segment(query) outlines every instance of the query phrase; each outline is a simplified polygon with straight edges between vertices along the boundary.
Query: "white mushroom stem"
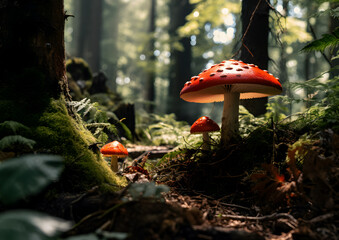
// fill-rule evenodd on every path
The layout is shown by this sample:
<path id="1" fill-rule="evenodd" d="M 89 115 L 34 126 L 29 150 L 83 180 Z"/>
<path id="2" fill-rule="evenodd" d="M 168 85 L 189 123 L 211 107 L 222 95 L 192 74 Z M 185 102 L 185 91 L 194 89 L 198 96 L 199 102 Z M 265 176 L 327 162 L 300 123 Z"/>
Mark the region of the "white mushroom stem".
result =
<path id="1" fill-rule="evenodd" d="M 239 105 L 240 93 L 232 92 L 231 93 L 231 88 L 225 87 L 224 101 L 221 131 L 221 144 L 225 146 L 227 145 L 233 140 L 237 138 L 239 130 L 239 124 L 238 120 L 239 112 Z"/>
<path id="2" fill-rule="evenodd" d="M 118 157 L 114 155 L 112 156 L 111 157 L 111 168 L 113 172 L 118 172 Z"/>
<path id="3" fill-rule="evenodd" d="M 203 132 L 203 141 L 202 150 L 209 150 L 209 136 L 208 132 Z"/>

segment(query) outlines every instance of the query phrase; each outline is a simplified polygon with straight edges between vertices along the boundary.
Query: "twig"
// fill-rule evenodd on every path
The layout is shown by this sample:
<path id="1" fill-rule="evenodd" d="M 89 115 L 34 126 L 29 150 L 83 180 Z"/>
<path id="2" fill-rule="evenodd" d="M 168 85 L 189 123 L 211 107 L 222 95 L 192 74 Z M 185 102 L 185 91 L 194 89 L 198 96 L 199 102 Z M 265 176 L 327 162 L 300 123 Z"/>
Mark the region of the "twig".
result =
<path id="1" fill-rule="evenodd" d="M 84 193 L 76 199 L 71 202 L 71 206 L 72 205 L 78 202 L 84 198 L 86 196 L 93 193 L 99 189 L 99 186 L 95 186 L 89 190 L 88 191 Z"/>
<path id="2" fill-rule="evenodd" d="M 121 199 L 130 187 L 132 184 L 133 183 L 129 183 L 126 187 L 121 190 L 117 198 L 117 199 Z"/>
<path id="3" fill-rule="evenodd" d="M 217 161 L 210 163 L 207 164 L 209 165 L 215 165 L 226 160 L 232 155 L 235 150 L 238 150 L 239 146 L 238 148 L 239 145 L 238 144 L 235 148 L 231 149 L 231 150 L 226 157 L 223 158 Z"/>
<path id="4" fill-rule="evenodd" d="M 296 226 L 298 225 L 298 221 L 291 215 L 287 213 L 272 213 L 274 214 L 263 216 L 255 217 L 249 216 L 231 215 L 223 215 L 221 216 L 225 219 L 239 220 L 250 221 L 262 221 L 273 220 L 281 218 L 289 219 L 290 220 L 295 224 L 292 224 Z"/>
<path id="5" fill-rule="evenodd" d="M 220 202 L 219 204 L 224 205 L 222 206 L 232 207 L 239 208 L 250 211 L 251 209 L 246 207 L 234 204 L 232 204 Z"/>
<path id="6" fill-rule="evenodd" d="M 337 212 L 331 212 L 333 213 L 329 213 L 321 215 L 311 219 L 311 220 L 305 222 L 312 223 L 316 223 L 327 220 L 327 219 L 332 218 L 337 214 L 339 213 Z"/>
<path id="7" fill-rule="evenodd" d="M 77 199 L 73 200 L 70 204 L 70 211 L 71 219 L 74 219 L 73 209 L 73 205 L 78 202 L 82 200 L 82 199 L 88 195 L 93 193 L 97 191 L 100 188 L 97 186 L 95 186 L 88 191 L 79 196 Z"/>
<path id="8" fill-rule="evenodd" d="M 95 212 L 88 215 L 83 218 L 70 229 L 73 230 L 80 226 L 81 225 L 89 219 L 93 217 L 95 217 L 103 213 L 103 211 L 101 210 L 96 212 Z"/>
<path id="9" fill-rule="evenodd" d="M 105 222 L 99 229 L 103 231 L 103 230 L 107 229 L 107 227 L 111 225 L 112 221 L 110 220 L 109 220 Z"/>
<path id="10" fill-rule="evenodd" d="M 256 12 L 257 11 L 260 4 L 262 0 L 259 0 L 250 18 L 249 23 L 241 39 L 242 46 L 243 46 L 248 50 L 252 57 L 253 55 L 248 48 L 244 43 L 244 39 L 248 32 L 250 27 L 252 24 L 253 19 Z M 241 49 L 241 46 L 235 54 L 233 54 L 232 58 L 238 54 Z"/>

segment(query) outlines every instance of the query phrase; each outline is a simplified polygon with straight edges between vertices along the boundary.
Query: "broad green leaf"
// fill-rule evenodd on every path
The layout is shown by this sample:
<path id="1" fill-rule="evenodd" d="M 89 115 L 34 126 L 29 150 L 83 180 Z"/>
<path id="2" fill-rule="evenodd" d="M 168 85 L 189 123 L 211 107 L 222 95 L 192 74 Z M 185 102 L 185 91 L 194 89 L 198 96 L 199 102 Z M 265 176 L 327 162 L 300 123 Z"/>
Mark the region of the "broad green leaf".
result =
<path id="1" fill-rule="evenodd" d="M 21 157 L 10 159 L 0 163 L 0 201 L 6 204 L 13 203 L 18 200 L 39 192 L 45 187 L 53 181 L 57 180 L 63 168 L 63 162 L 61 156 L 47 155 L 27 155 Z"/>
<path id="2" fill-rule="evenodd" d="M 7 240 L 46 240 L 57 239 L 56 237 L 61 233 L 70 229 L 71 225 L 70 223 L 64 220 L 57 218 L 44 214 L 37 212 L 26 210 L 15 210 L 0 214 L 0 239 Z"/>

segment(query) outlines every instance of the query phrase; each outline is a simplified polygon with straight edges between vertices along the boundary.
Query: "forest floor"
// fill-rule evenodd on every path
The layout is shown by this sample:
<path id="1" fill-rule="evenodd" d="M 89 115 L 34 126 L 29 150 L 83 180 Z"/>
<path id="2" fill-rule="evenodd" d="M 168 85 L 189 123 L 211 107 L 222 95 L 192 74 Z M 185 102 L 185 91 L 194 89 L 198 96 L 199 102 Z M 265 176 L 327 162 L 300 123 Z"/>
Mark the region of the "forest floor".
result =
<path id="1" fill-rule="evenodd" d="M 173 189 L 164 195 L 165 201 L 158 199 L 145 197 L 137 199 L 131 199 L 127 192 L 130 185 L 115 195 L 102 195 L 94 189 L 81 195 L 75 196 L 66 196 L 56 204 L 49 203 L 49 207 L 60 210 L 61 207 L 65 219 L 65 214 L 76 222 L 75 226 L 64 236 L 70 236 L 94 233 L 98 234 L 102 231 L 111 232 L 110 238 L 103 239 L 194 239 L 200 240 L 211 239 L 247 240 L 282 239 L 286 240 L 299 239 L 338 239 L 338 212 L 330 211 L 310 219 L 306 216 L 297 218 L 293 216 L 305 214 L 304 210 L 295 210 L 288 212 L 272 212 L 262 216 L 260 207 L 248 205 L 252 199 L 243 199 L 229 203 L 223 199 L 217 199 L 200 193 L 183 193 Z M 123 200 L 126 196 L 129 200 Z"/>
<path id="2" fill-rule="evenodd" d="M 180 154 L 161 166 L 154 167 L 152 172 L 148 172 L 144 167 L 144 162 L 151 161 L 150 156 L 158 157 L 170 150 L 165 147 L 138 147 L 129 150 L 137 156 L 130 167 L 126 167 L 120 174 L 126 177 L 130 182 L 128 186 L 114 194 L 102 194 L 95 188 L 85 193 L 74 196 L 63 196 L 53 204 L 49 203 L 47 208 L 58 209 L 63 209 L 63 218 L 71 219 L 77 223 L 65 236 L 70 236 L 94 233 L 110 239 L 223 239 L 269 240 L 280 239 L 288 240 L 311 239 L 339 239 L 339 222 L 338 201 L 339 171 L 338 164 L 339 136 L 331 132 L 322 138 L 323 142 L 316 142 L 307 144 L 310 155 L 304 159 L 312 161 L 311 165 L 304 163 L 304 172 L 300 173 L 289 164 L 290 177 L 285 179 L 278 175 L 273 166 L 266 167 L 267 171 L 256 175 L 255 180 L 261 180 L 253 183 L 253 179 L 247 178 L 243 175 L 235 176 L 218 176 L 219 163 L 233 165 L 232 159 L 222 158 L 215 164 L 203 164 L 188 160 L 199 156 L 187 150 L 184 157 Z M 324 154 L 324 150 L 330 145 L 335 154 Z M 222 194 L 212 194 L 216 189 Z M 312 182 L 306 187 L 306 180 Z M 219 154 L 212 155 L 220 159 Z M 317 174 L 311 174 L 316 168 Z M 298 150 L 302 153 L 300 144 Z M 293 159 L 291 152 L 289 157 Z M 308 170 L 312 166 L 312 171 Z"/>

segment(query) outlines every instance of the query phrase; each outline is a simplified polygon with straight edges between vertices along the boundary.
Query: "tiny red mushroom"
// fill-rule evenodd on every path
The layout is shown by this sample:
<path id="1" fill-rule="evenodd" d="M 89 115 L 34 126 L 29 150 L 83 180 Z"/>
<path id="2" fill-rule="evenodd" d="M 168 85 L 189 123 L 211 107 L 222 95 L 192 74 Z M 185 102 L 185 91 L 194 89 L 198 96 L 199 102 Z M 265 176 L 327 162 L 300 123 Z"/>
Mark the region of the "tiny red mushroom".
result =
<path id="1" fill-rule="evenodd" d="M 111 157 L 111 168 L 113 172 L 118 172 L 118 158 L 120 157 L 124 157 L 128 156 L 128 152 L 126 148 L 119 142 L 118 141 L 114 141 L 112 142 L 107 144 L 102 147 L 100 151 L 105 157 Z"/>
<path id="2" fill-rule="evenodd" d="M 241 61 L 231 59 L 214 65 L 209 69 L 204 71 L 197 76 L 192 77 L 190 81 L 186 82 L 180 93 L 180 97 L 184 100 L 190 102 L 206 103 L 224 101 L 221 131 L 221 144 L 226 145 L 237 138 L 239 125 L 238 121 L 239 109 L 239 99 L 259 98 L 269 96 L 280 94 L 282 91 L 282 87 L 279 80 L 265 70 L 261 70 L 255 64 L 247 64 Z"/>
<path id="3" fill-rule="evenodd" d="M 202 134 L 203 136 L 203 142 L 202 149 L 204 150 L 208 150 L 209 138 L 209 134 L 207 133 L 212 132 L 218 131 L 221 129 L 220 128 L 217 123 L 213 121 L 213 120 L 206 116 L 203 116 L 196 120 L 192 125 L 190 131 L 191 134 Z"/>

